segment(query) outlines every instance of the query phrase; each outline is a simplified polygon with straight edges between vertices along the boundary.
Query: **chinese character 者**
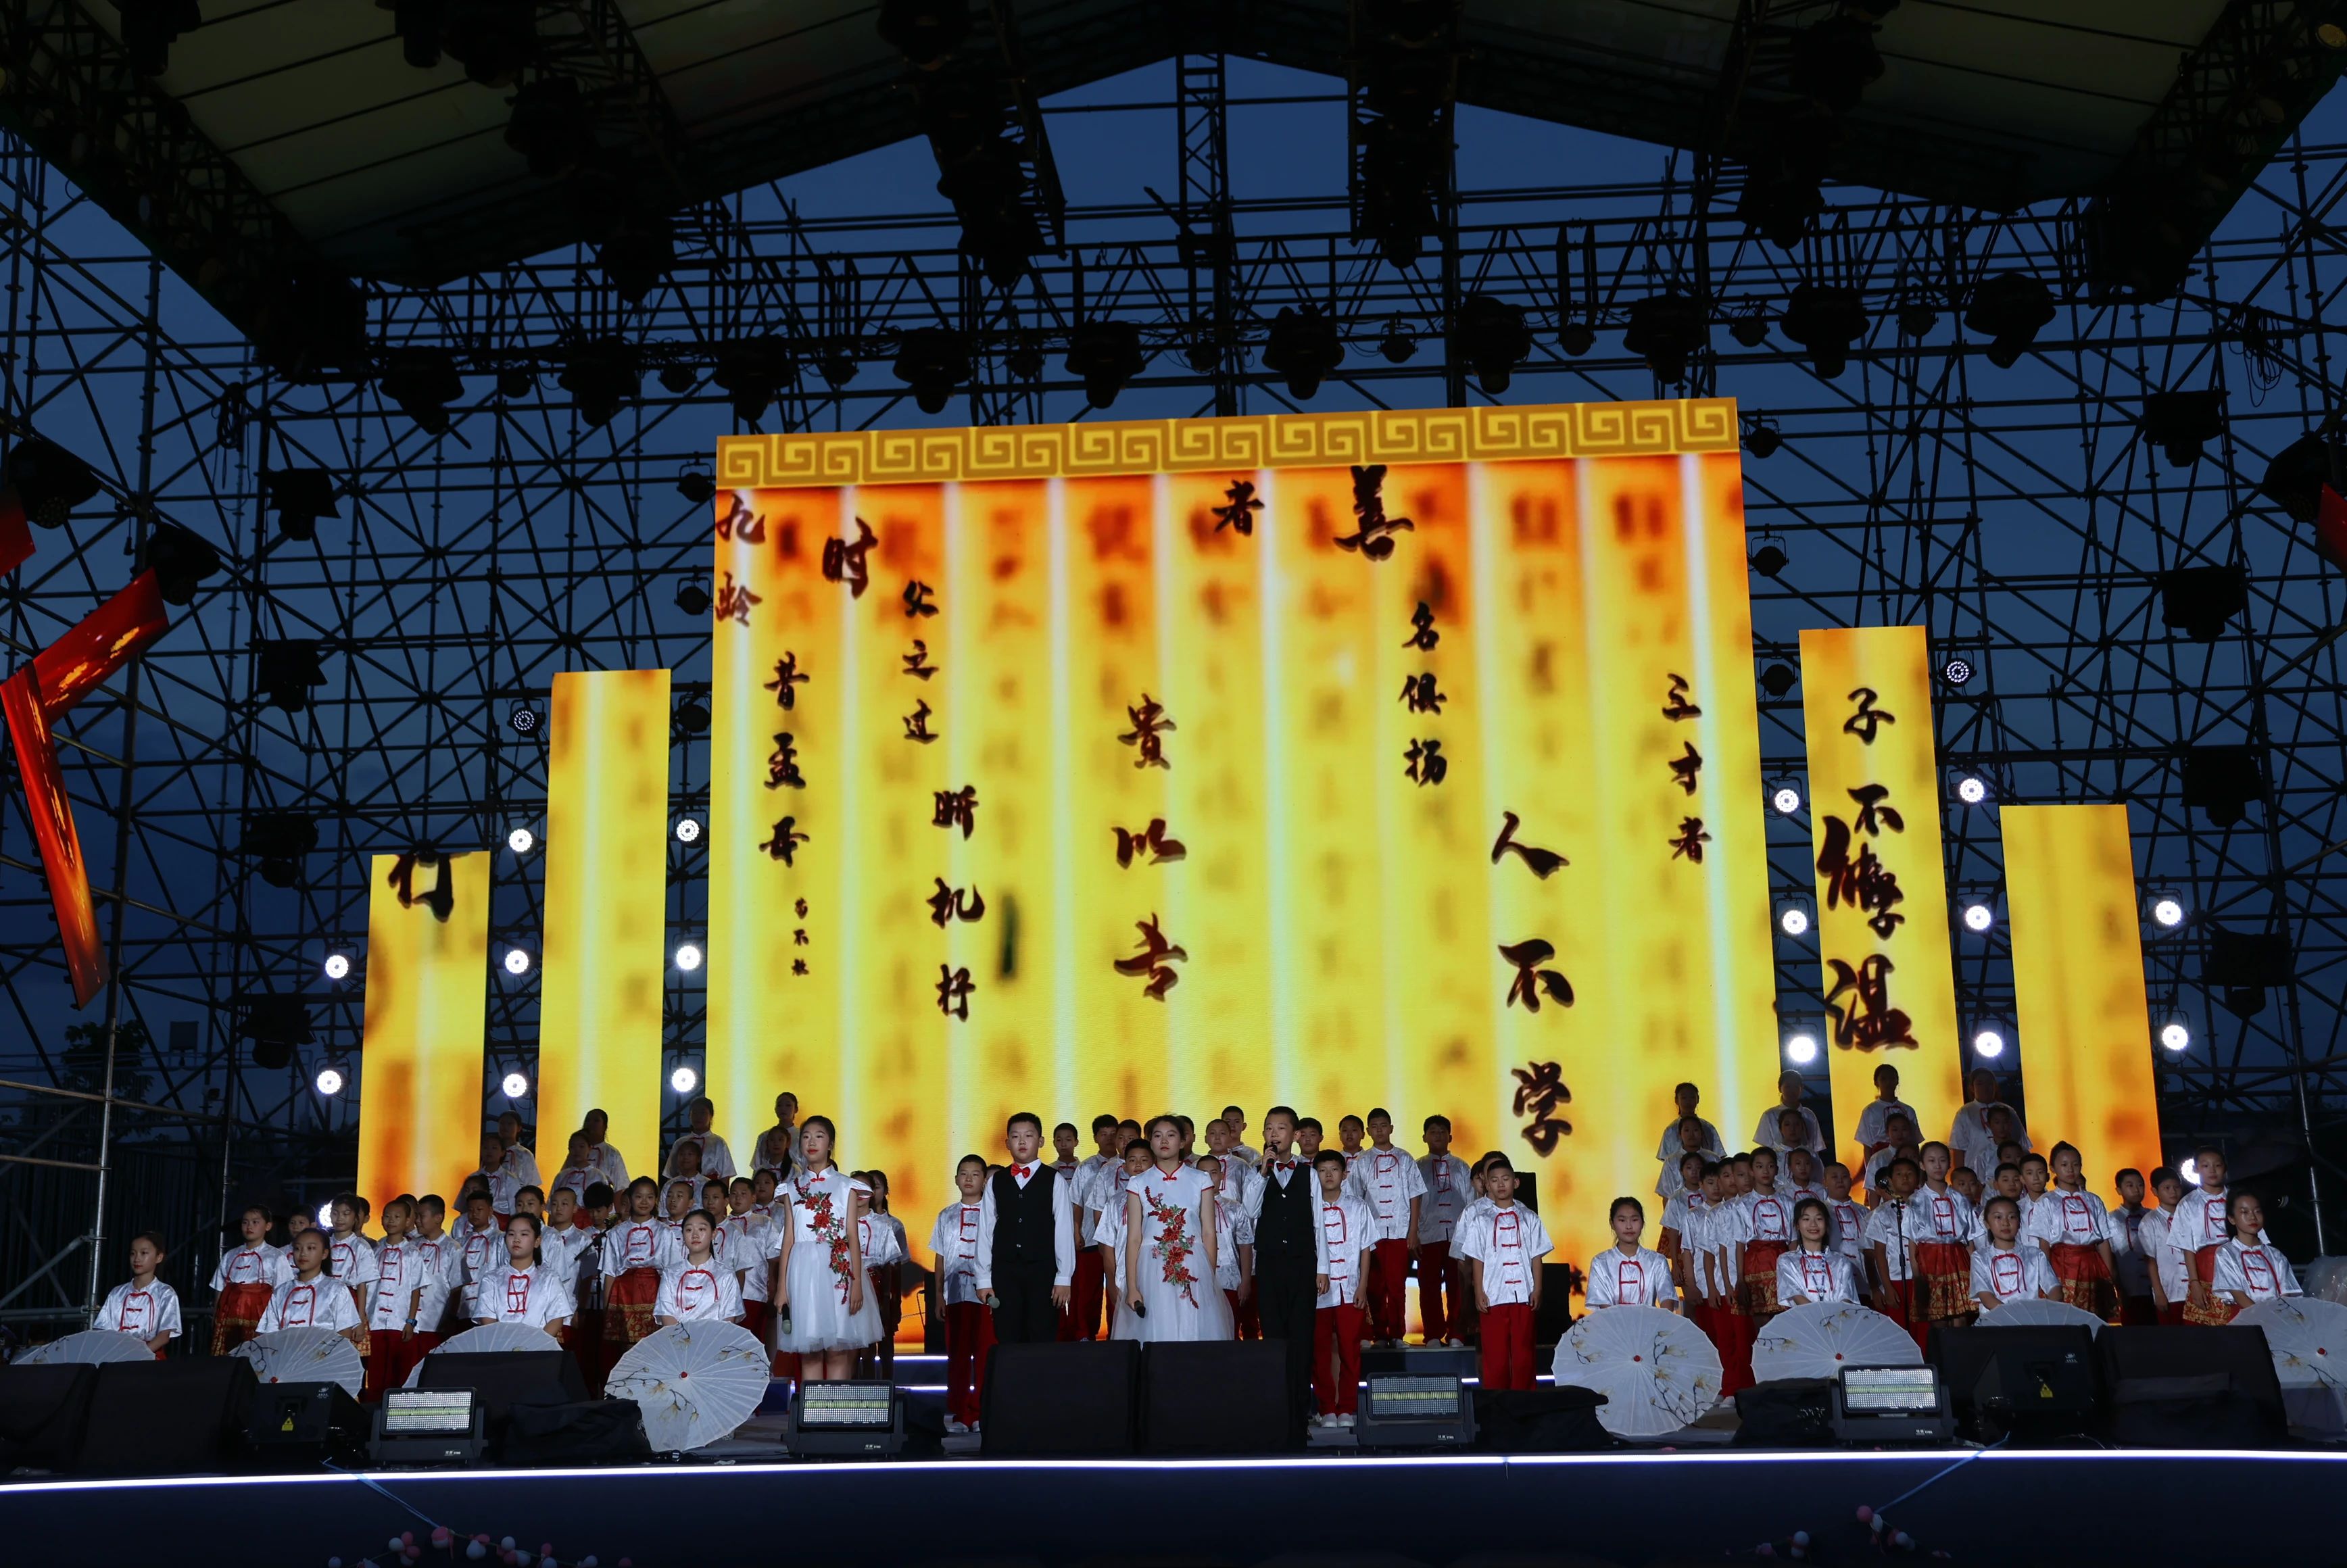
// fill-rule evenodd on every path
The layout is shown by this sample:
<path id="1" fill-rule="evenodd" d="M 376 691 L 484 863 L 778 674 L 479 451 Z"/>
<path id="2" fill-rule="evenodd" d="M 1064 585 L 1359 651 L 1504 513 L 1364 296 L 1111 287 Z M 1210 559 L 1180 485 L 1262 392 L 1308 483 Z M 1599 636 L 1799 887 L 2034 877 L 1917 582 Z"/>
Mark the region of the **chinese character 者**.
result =
<path id="1" fill-rule="evenodd" d="M 1257 497 L 1255 484 L 1246 480 L 1235 480 L 1226 490 L 1225 504 L 1212 508 L 1217 533 L 1228 526 L 1243 536 L 1251 536 L 1254 529 L 1254 515 L 1263 509 L 1264 503 Z"/>
<path id="2" fill-rule="evenodd" d="M 1704 857 L 1703 845 L 1711 841 L 1712 835 L 1705 829 L 1701 817 L 1688 816 L 1683 818 L 1677 834 L 1672 840 L 1672 858 L 1685 857 L 1696 864 L 1700 864 Z"/>

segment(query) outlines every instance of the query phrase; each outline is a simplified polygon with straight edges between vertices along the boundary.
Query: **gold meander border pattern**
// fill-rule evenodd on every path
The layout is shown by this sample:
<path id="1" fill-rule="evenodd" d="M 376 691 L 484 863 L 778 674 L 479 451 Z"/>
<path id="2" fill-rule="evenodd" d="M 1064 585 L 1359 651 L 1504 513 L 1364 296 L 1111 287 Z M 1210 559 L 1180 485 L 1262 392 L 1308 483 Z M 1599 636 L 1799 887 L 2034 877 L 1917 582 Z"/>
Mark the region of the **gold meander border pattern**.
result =
<path id="1" fill-rule="evenodd" d="M 1737 448 L 1739 429 L 1733 398 L 1706 398 L 1071 424 L 734 436 L 719 442 L 715 477 L 722 487 L 744 489 L 1153 474 L 1185 471 L 1722 452 Z"/>

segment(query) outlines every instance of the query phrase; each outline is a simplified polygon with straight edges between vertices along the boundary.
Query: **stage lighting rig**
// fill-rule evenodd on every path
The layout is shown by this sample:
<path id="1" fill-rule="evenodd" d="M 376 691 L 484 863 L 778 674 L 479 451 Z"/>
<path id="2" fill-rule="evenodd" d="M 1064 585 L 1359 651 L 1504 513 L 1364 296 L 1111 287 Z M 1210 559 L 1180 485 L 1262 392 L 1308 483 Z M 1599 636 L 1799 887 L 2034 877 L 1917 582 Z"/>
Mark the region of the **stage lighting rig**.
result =
<path id="1" fill-rule="evenodd" d="M 1749 569 L 1767 578 L 1777 579 L 1789 563 L 1789 558 L 1781 541 L 1772 535 L 1763 534 L 1757 541 L 1748 560 Z"/>
<path id="2" fill-rule="evenodd" d="M 1964 317 L 1965 326 L 1992 339 L 1985 356 L 1998 368 L 2010 368 L 2034 342 L 2039 331 L 2053 320 L 2056 310 L 2051 292 L 2041 280 L 2028 274 L 2007 271 L 1987 280 L 1975 288 Z"/>
<path id="3" fill-rule="evenodd" d="M 2245 611 L 2248 606 L 2248 582 L 2242 568 L 2233 565 L 2172 569 L 2160 575 L 2163 625 L 2183 632 L 2194 642 L 2213 643 L 2223 634 L 2231 618 Z"/>
<path id="4" fill-rule="evenodd" d="M 1873 39 L 1874 24 L 1863 16 L 1846 13 L 1827 17 L 1791 35 L 1789 81 L 1795 93 L 1838 115 L 1847 115 L 1857 108 L 1866 88 L 1883 76 L 1884 63 Z"/>
<path id="5" fill-rule="evenodd" d="M 1705 305 L 1694 296 L 1669 291 L 1633 302 L 1628 308 L 1629 323 L 1624 340 L 1625 349 L 1640 357 L 1659 382 L 1672 385 L 1686 381 L 1688 359 L 1708 345 L 1708 321 Z"/>
<path id="6" fill-rule="evenodd" d="M 1383 260 L 1398 268 L 1413 265 L 1450 203 L 1460 0 L 1358 0 L 1351 8 L 1348 149 L 1354 236 L 1374 241 Z"/>
<path id="7" fill-rule="evenodd" d="M 1270 326 L 1261 357 L 1264 369 L 1282 378 L 1290 395 L 1300 402 L 1315 396 L 1325 378 L 1340 365 L 1346 354 L 1337 326 L 1315 306 L 1307 305 L 1301 310 L 1283 306 Z"/>
<path id="8" fill-rule="evenodd" d="M 512 108 L 503 138 L 508 147 L 524 157 L 533 175 L 542 179 L 556 179 L 573 171 L 582 159 L 596 151 L 595 117 L 575 77 L 560 75 L 540 75 L 519 85 L 509 101 Z"/>
<path id="9" fill-rule="evenodd" d="M 697 699 L 689 698 L 676 709 L 676 724 L 685 735 L 699 735 L 707 733 L 711 723 L 709 708 Z"/>
<path id="10" fill-rule="evenodd" d="M 1783 442 L 1781 431 L 1773 420 L 1764 415 L 1755 414 L 1747 417 L 1742 444 L 1755 459 L 1765 460 L 1781 448 Z"/>
<path id="11" fill-rule="evenodd" d="M 579 416 L 592 428 L 610 424 L 623 405 L 639 394 L 642 374 L 633 347 L 620 338 L 606 337 L 576 343 L 565 353 L 557 384 L 571 394 Z"/>
<path id="12" fill-rule="evenodd" d="M 314 540 L 317 519 L 338 516 L 333 477 L 325 469 L 306 467 L 264 471 L 261 477 L 272 509 L 277 513 L 279 534 L 290 540 L 305 543 Z"/>
<path id="13" fill-rule="evenodd" d="M 297 996 L 250 992 L 238 999 L 242 1017 L 238 1026 L 238 1038 L 252 1041 L 253 1064 L 266 1071 L 282 1071 L 291 1065 L 295 1047 L 313 1043 L 315 1038 L 308 1008 Z"/>
<path id="14" fill-rule="evenodd" d="M 305 814 L 289 811 L 262 811 L 247 815 L 243 825 L 242 852 L 249 858 L 257 859 L 260 876 L 271 886 L 286 890 L 302 885 L 304 857 L 315 850 L 320 835 L 315 819 Z"/>
<path id="15" fill-rule="evenodd" d="M 897 378 L 911 389 L 916 404 L 924 413 L 938 414 L 945 408 L 958 387 L 969 380 L 972 371 L 969 353 L 960 334 L 946 327 L 917 328 L 903 333 L 891 370 Z"/>
<path id="16" fill-rule="evenodd" d="M 2203 967 L 2203 985 L 2220 993 L 2225 1006 L 2238 1016 L 2249 1019 L 2263 1009 L 2268 989 L 2290 987 L 2294 979 L 2293 952 L 2287 934 L 2278 931 L 2238 931 L 2212 924 L 2208 927 L 2209 943 Z"/>
<path id="17" fill-rule="evenodd" d="M 1398 316 L 1388 320 L 1377 347 L 1377 352 L 1389 364 L 1400 365 L 1414 357 L 1419 346 L 1417 335 L 1408 329 Z"/>
<path id="18" fill-rule="evenodd" d="M 1481 293 L 1471 293 L 1461 301 L 1455 329 L 1454 351 L 1471 368 L 1481 389 L 1493 397 L 1506 394 L 1515 366 L 1530 357 L 1533 340 L 1522 307 Z"/>
<path id="19" fill-rule="evenodd" d="M 330 981 L 337 982 L 349 979 L 353 967 L 350 956 L 341 952 L 333 952 L 327 955 L 321 967 L 323 975 Z"/>
<path id="20" fill-rule="evenodd" d="M 156 573 L 159 596 L 168 603 L 183 607 L 192 602 L 198 583 L 221 570 L 219 554 L 209 542 L 179 525 L 157 520 L 150 527 L 144 552 L 145 566 Z"/>
<path id="21" fill-rule="evenodd" d="M 437 66 L 441 58 L 441 38 L 449 0 L 393 0 L 394 29 L 402 43 L 403 58 L 407 65 L 416 69 L 428 69 Z"/>
<path id="22" fill-rule="evenodd" d="M 0 514 L 13 509 L 35 524 L 50 528 L 62 527 L 74 508 L 96 497 L 102 487 L 95 472 L 77 455 L 40 436 L 27 435 L 17 439 L 0 471 Z"/>
<path id="23" fill-rule="evenodd" d="M 1758 348 L 1767 342 L 1769 318 L 1764 306 L 1756 302 L 1732 317 L 1728 326 L 1729 334 L 1734 341 L 1746 348 Z"/>
<path id="24" fill-rule="evenodd" d="M 712 604 L 712 597 L 705 583 L 696 579 L 687 579 L 680 582 L 674 596 L 674 601 L 678 609 L 689 617 L 698 618 L 708 613 Z"/>
<path id="25" fill-rule="evenodd" d="M 967 0 L 882 0 L 878 7 L 877 30 L 879 36 L 917 70 L 936 70 L 962 46 L 972 29 Z"/>
<path id="26" fill-rule="evenodd" d="M 1804 282 L 1795 287 L 1779 323 L 1786 336 L 1808 350 L 1817 374 L 1826 380 L 1835 379 L 1847 368 L 1850 351 L 1865 337 L 1868 321 L 1859 292 L 1844 286 Z"/>
<path id="27" fill-rule="evenodd" d="M 528 367 L 507 367 L 497 373 L 496 388 L 499 396 L 509 399 L 520 398 L 528 395 L 536 389 L 536 376 Z"/>
<path id="28" fill-rule="evenodd" d="M 2199 807 L 2212 825 L 2222 828 L 2242 823 L 2248 804 L 2265 802 L 2268 795 L 2254 748 L 2246 744 L 2213 744 L 2187 747 L 2181 755 L 2181 800 L 2186 808 Z"/>
<path id="29" fill-rule="evenodd" d="M 674 220 L 665 213 L 638 214 L 621 222 L 600 245 L 598 260 L 615 293 L 630 304 L 641 303 L 675 263 Z"/>
<path id="30" fill-rule="evenodd" d="M 2159 446 L 2171 467 L 2188 467 L 2199 459 L 2207 443 L 2220 438 L 2225 429 L 2224 393 L 2217 389 L 2154 393 L 2146 397 L 2139 425 L 2145 439 Z"/>
<path id="31" fill-rule="evenodd" d="M 378 382 L 379 391 L 428 435 L 445 435 L 452 424 L 448 406 L 464 396 L 463 382 L 452 354 L 446 349 L 430 346 L 406 346 L 391 349 Z"/>
<path id="32" fill-rule="evenodd" d="M 712 377 L 717 386 L 727 394 L 732 411 L 741 424 L 755 425 L 791 380 L 792 368 L 789 346 L 781 337 L 766 335 L 719 347 Z"/>
<path id="33" fill-rule="evenodd" d="M 1071 331 L 1063 367 L 1084 384 L 1089 405 L 1096 409 L 1110 408 L 1123 387 L 1146 366 L 1137 323 L 1122 321 L 1092 321 L 1081 323 Z"/>
<path id="34" fill-rule="evenodd" d="M 492 87 L 511 87 L 538 51 L 535 0 L 446 0 L 440 29 L 440 46 L 465 67 L 466 77 L 475 83 Z"/>
<path id="35" fill-rule="evenodd" d="M 1760 671 L 1758 682 L 1762 690 L 1774 699 L 1781 699 L 1790 692 L 1797 682 L 1798 677 L 1790 666 L 1781 662 L 1772 661 Z"/>
<path id="36" fill-rule="evenodd" d="M 325 684 L 321 644 L 313 639 L 265 640 L 258 643 L 254 687 L 257 693 L 264 695 L 272 704 L 291 716 L 307 709 L 311 689 Z"/>
<path id="37" fill-rule="evenodd" d="M 201 26 L 202 18 L 198 0 L 116 0 L 121 41 L 128 56 L 132 70 L 141 76 L 159 77 L 167 69 L 169 46 L 184 35 Z"/>
<path id="38" fill-rule="evenodd" d="M 1804 100 L 1757 106 L 1747 115 L 1747 169 L 1735 214 L 1747 228 L 1786 251 L 1796 249 L 1823 209 L 1822 183 L 1828 165 L 1846 135 L 1840 118 L 1820 104 Z"/>

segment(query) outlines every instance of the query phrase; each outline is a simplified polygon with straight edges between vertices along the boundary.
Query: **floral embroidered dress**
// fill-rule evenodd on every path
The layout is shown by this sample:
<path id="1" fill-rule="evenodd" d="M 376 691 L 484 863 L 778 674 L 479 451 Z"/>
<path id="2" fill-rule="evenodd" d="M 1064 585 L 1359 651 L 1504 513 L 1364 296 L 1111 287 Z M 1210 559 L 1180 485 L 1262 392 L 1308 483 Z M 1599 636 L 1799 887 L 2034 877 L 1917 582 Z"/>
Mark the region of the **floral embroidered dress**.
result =
<path id="1" fill-rule="evenodd" d="M 775 1308 L 778 1318 L 788 1317 L 790 1332 L 776 1335 L 777 1349 L 806 1355 L 857 1348 L 871 1341 L 862 1324 L 850 1315 L 847 1295 L 853 1191 L 862 1187 L 836 1167 L 828 1167 L 817 1176 L 797 1172 L 777 1194 L 778 1217 L 784 1213 L 792 1231 L 788 1274 L 789 1302 Z"/>
<path id="2" fill-rule="evenodd" d="M 1133 1325 L 1134 1337 L 1143 1342 L 1231 1338 L 1234 1330 L 1229 1307 L 1207 1261 L 1204 1239 L 1207 1227 L 1205 1206 L 1215 1184 L 1200 1171 L 1185 1166 L 1168 1173 L 1153 1167 L 1132 1180 L 1128 1191 L 1138 1197 L 1143 1212 L 1137 1238 L 1128 1238 L 1127 1248 L 1138 1247 L 1140 1281 L 1145 1315 Z"/>

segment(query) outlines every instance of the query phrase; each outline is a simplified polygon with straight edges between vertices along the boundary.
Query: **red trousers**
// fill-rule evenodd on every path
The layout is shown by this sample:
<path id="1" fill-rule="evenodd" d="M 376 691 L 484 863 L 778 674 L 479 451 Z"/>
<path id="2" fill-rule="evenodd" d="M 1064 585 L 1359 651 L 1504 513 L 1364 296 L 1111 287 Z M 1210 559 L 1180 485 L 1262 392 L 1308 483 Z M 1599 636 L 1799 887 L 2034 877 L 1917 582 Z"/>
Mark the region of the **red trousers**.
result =
<path id="1" fill-rule="evenodd" d="M 1722 1360 L 1722 1397 L 1728 1398 L 1754 1383 L 1751 1364 L 1751 1350 L 1758 1335 L 1754 1319 L 1734 1304 L 1738 1298 L 1732 1293 L 1724 1300 L 1730 1304 L 1715 1307 L 1709 1312 L 1711 1336 Z"/>
<path id="2" fill-rule="evenodd" d="M 771 1329 L 774 1319 L 771 1301 L 744 1301 L 743 1327 L 758 1338 L 762 1346 L 771 1347 Z"/>
<path id="3" fill-rule="evenodd" d="M 2120 1301 L 2120 1313 L 2118 1321 L 2124 1326 L 2153 1326 L 2160 1321 L 2157 1308 L 2152 1297 L 2146 1295 L 2123 1296 Z"/>
<path id="4" fill-rule="evenodd" d="M 1405 1239 L 1377 1239 L 1370 1253 L 1365 1304 L 1369 1337 L 1379 1340 L 1399 1340 L 1405 1336 L 1407 1325 L 1406 1286 L 1409 1263 L 1409 1244 Z"/>
<path id="5" fill-rule="evenodd" d="M 2158 1322 L 2165 1326 L 2184 1326 L 2183 1304 L 2172 1302 L 2157 1307 Z"/>
<path id="6" fill-rule="evenodd" d="M 1911 1279 L 1888 1281 L 1882 1288 L 1877 1308 L 1909 1331 L 1920 1348 L 1927 1348 L 1929 1321 L 1922 1315 L 1919 1281 Z"/>
<path id="7" fill-rule="evenodd" d="M 1528 1389 L 1533 1387 L 1533 1351 L 1534 1309 L 1529 1302 L 1491 1306 L 1481 1316 L 1480 1380 L 1483 1390 Z"/>
<path id="8" fill-rule="evenodd" d="M 406 1334 L 402 1356 L 394 1377 L 386 1387 L 403 1386 L 407 1377 L 422 1360 L 443 1342 L 445 1336 L 440 1333 L 418 1330 Z"/>
<path id="9" fill-rule="evenodd" d="M 1463 1308 L 1461 1271 L 1459 1263 L 1451 1257 L 1450 1242 L 1421 1243 L 1418 1264 L 1419 1290 L 1425 1344 L 1436 1345 L 1451 1335 Z"/>
<path id="10" fill-rule="evenodd" d="M 1313 1382 L 1316 1408 L 1321 1415 L 1348 1415 L 1356 1413 L 1359 1378 L 1359 1345 L 1366 1314 L 1359 1304 L 1347 1304 L 1330 1307 L 1318 1307 L 1315 1314 Z"/>
<path id="11" fill-rule="evenodd" d="M 1105 1283 L 1105 1263 L 1098 1247 L 1087 1246 L 1080 1250 L 1071 1284 L 1071 1307 L 1060 1315 L 1057 1338 L 1061 1341 L 1094 1340 L 1100 1337 Z"/>
<path id="12" fill-rule="evenodd" d="M 385 1389 L 398 1387 L 413 1363 L 408 1352 L 409 1334 L 400 1330 L 374 1329 L 370 1333 L 369 1348 L 365 1359 L 362 1399 L 368 1403 L 379 1402 Z"/>
<path id="13" fill-rule="evenodd" d="M 950 1303 L 945 1309 L 948 1341 L 948 1414 L 967 1424 L 979 1421 L 988 1357 L 996 1341 L 992 1313 L 982 1302 Z"/>

